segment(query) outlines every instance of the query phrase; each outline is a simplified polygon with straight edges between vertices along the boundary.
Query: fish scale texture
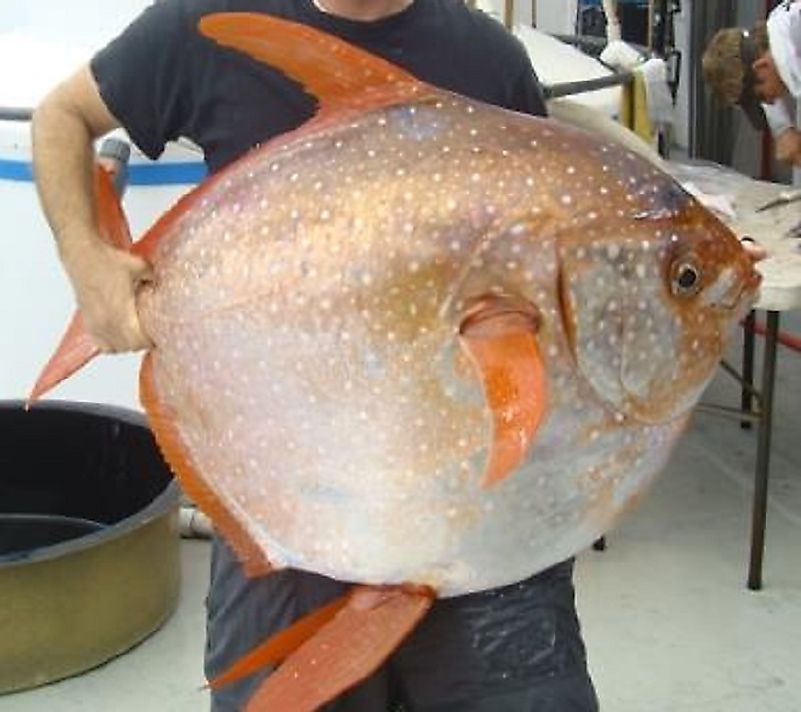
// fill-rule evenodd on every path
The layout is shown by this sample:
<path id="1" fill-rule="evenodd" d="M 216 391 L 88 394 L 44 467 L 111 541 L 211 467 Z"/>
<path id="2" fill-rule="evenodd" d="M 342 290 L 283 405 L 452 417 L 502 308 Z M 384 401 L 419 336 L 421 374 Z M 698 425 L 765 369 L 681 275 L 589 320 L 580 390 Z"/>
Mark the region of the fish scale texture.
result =
<path id="1" fill-rule="evenodd" d="M 157 347 L 153 354 L 153 385 L 205 484 L 269 561 L 363 583 L 418 583 L 447 596 L 516 582 L 581 550 L 608 529 L 658 474 L 716 364 L 727 334 L 753 297 L 750 262 L 732 235 L 665 176 L 632 153 L 571 128 L 438 92 L 416 103 L 385 108 L 330 122 L 254 152 L 225 172 L 168 225 L 152 255 L 157 283 L 140 297 L 141 320 Z M 520 467 L 489 488 L 481 486 L 500 414 L 488 406 L 483 377 L 460 330 L 467 310 L 489 296 L 531 306 L 547 394 L 542 421 Z M 696 290 L 683 290 L 677 279 L 691 268 L 700 275 Z"/>

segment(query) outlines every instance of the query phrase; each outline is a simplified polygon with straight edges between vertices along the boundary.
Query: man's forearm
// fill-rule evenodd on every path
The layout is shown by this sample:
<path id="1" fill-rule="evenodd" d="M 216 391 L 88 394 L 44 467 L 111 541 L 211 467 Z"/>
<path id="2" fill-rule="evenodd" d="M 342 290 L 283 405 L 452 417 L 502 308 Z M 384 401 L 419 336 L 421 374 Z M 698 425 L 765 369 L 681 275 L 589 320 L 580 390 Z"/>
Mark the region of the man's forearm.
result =
<path id="1" fill-rule="evenodd" d="M 43 210 L 58 243 L 62 258 L 84 245 L 98 239 L 93 190 L 94 139 L 117 127 L 118 123 L 105 106 L 89 67 L 84 66 L 50 93 L 35 110 L 32 123 L 33 156 L 36 181 Z"/>
<path id="2" fill-rule="evenodd" d="M 150 278 L 150 268 L 144 260 L 104 242 L 97 221 L 94 190 L 94 139 L 117 127 L 118 123 L 104 104 L 88 65 L 80 70 L 51 93 L 35 111 L 32 124 L 34 167 L 42 207 L 56 239 L 62 262 L 71 281 L 84 322 L 96 345 L 106 351 L 136 350 L 147 346 L 149 342 L 139 323 L 135 301 L 136 289 Z"/>
<path id="3" fill-rule="evenodd" d="M 34 168 L 38 192 L 44 213 L 50 225 L 62 256 L 81 247 L 81 243 L 97 233 L 93 192 L 93 136 L 85 122 L 58 101 L 57 96 L 51 100 L 47 100 L 34 111 L 32 129 Z"/>

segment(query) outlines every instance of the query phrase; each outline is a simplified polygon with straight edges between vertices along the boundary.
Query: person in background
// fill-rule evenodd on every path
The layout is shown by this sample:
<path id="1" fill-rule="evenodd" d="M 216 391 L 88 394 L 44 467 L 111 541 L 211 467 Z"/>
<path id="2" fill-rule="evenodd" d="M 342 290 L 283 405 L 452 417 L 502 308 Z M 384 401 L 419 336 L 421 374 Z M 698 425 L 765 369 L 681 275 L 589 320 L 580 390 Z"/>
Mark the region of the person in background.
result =
<path id="1" fill-rule="evenodd" d="M 101 241 L 95 218 L 91 183 L 94 139 L 121 125 L 145 155 L 157 159 L 167 142 L 185 136 L 203 149 L 207 166 L 213 174 L 256 145 L 299 125 L 312 116 L 315 102 L 287 77 L 203 39 L 195 28 L 201 15 L 223 11 L 263 12 L 308 25 L 340 37 L 402 67 L 423 80 L 482 101 L 533 114 L 546 113 L 541 90 L 525 49 L 496 22 L 458 0 L 158 0 L 84 67 L 57 87 L 34 112 L 33 127 L 35 173 L 41 201 L 88 329 L 104 351 L 136 350 L 149 345 L 137 318 L 135 297 L 138 286 L 151 277 L 148 264 Z M 340 712 L 385 712 L 401 700 L 410 711 L 467 712 L 593 712 L 598 709 L 575 608 L 571 560 L 515 585 L 438 601 L 428 616 L 379 671 L 326 708 Z M 273 633 L 345 592 L 346 584 L 306 572 L 286 570 L 247 580 L 230 549 L 218 537 L 213 543 L 208 609 L 206 672 L 211 679 Z M 212 693 L 213 712 L 240 711 L 266 672 Z"/>
<path id="2" fill-rule="evenodd" d="M 771 12 L 766 23 L 759 23 L 752 28 L 726 28 L 717 32 L 708 45 L 701 62 L 705 80 L 715 96 L 726 105 L 739 105 L 753 126 L 760 131 L 770 127 L 775 140 L 777 159 L 801 168 L 801 133 L 794 119 L 793 102 L 801 96 L 801 1 L 784 0 Z"/>

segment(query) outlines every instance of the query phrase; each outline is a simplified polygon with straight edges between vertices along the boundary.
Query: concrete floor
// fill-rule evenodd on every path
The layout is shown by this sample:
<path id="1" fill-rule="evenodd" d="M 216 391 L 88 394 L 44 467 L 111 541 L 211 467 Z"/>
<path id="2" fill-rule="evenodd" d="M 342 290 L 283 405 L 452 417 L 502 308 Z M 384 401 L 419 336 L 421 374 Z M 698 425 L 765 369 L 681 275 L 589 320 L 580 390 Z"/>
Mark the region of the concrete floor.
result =
<path id="1" fill-rule="evenodd" d="M 734 421 L 699 413 L 652 495 L 609 536 L 606 552 L 586 552 L 579 556 L 577 579 L 579 606 L 594 677 L 604 712 L 790 712 L 801 709 L 801 499 L 801 355 L 780 348 L 764 590 L 755 594 L 744 587 L 747 562 L 755 433 L 741 430 Z M 207 579 L 208 543 L 189 540 L 183 544 L 184 590 L 179 610 L 161 631 L 127 654 L 88 674 L 24 693 L 0 697 L 0 712 L 91 712 L 107 710 L 118 712 L 196 712 L 207 708 L 201 666 L 204 638 L 203 601 Z M 704 399 L 737 405 L 737 386 L 721 372 Z M 801 334 L 801 315 L 783 320 L 783 327 Z"/>

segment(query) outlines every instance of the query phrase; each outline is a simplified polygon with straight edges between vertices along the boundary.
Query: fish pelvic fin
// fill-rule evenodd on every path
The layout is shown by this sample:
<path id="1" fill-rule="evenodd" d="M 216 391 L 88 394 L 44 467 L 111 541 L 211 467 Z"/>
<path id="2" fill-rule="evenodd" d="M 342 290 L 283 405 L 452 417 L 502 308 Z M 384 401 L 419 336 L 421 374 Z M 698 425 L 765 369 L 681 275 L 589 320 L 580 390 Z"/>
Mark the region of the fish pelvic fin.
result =
<path id="1" fill-rule="evenodd" d="M 297 620 L 293 624 L 277 633 L 242 657 L 226 670 L 208 682 L 208 688 L 218 689 L 241 679 L 269 665 L 278 665 L 315 634 L 327 623 L 348 603 L 351 594 L 349 593 L 334 600 Z"/>
<path id="2" fill-rule="evenodd" d="M 170 409 L 163 404 L 159 396 L 153 370 L 154 353 L 150 352 L 144 356 L 140 372 L 140 399 L 157 443 L 166 461 L 181 483 L 183 490 L 212 520 L 215 527 L 233 549 L 241 562 L 246 575 L 250 577 L 261 576 L 271 571 L 272 567 L 266 555 L 224 503 L 202 477 L 182 439 Z"/>
<path id="3" fill-rule="evenodd" d="M 357 586 L 345 596 L 306 616 L 269 640 L 246 657 L 255 656 L 261 650 L 263 664 L 277 663 L 286 655 L 285 661 L 261 685 L 246 705 L 245 712 L 258 712 L 262 710 L 291 710 L 295 712 L 310 712 L 317 709 L 367 677 L 381 665 L 427 613 L 435 597 L 433 591 L 425 587 L 395 586 L 387 587 Z M 232 669 L 209 683 L 214 687 L 239 678 L 230 676 Z"/>
<path id="4" fill-rule="evenodd" d="M 222 46 L 238 50 L 258 61 L 278 69 L 300 84 L 319 101 L 319 118 L 349 110 L 362 111 L 408 102 L 435 93 L 435 89 L 393 64 L 328 34 L 301 24 L 258 13 L 215 13 L 204 16 L 199 22 L 199 32 Z"/>
<path id="5" fill-rule="evenodd" d="M 545 416 L 548 403 L 548 392 L 546 374 L 537 339 L 540 320 L 536 309 L 529 303 L 509 297 L 491 295 L 480 299 L 469 309 L 460 326 L 461 343 L 479 375 L 493 420 L 493 438 L 482 484 L 486 488 L 503 480 L 523 462 Z"/>
<path id="6" fill-rule="evenodd" d="M 40 373 L 27 399 L 28 406 L 80 369 L 100 353 L 99 347 L 95 344 L 87 330 L 80 314 L 76 312 L 73 316 L 55 351 Z M 94 176 L 94 190 L 96 217 L 98 228 L 103 239 L 108 243 L 121 249 L 130 249 L 132 241 L 128 224 L 118 194 L 115 190 L 111 173 L 105 167 L 95 163 Z"/>

